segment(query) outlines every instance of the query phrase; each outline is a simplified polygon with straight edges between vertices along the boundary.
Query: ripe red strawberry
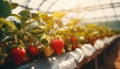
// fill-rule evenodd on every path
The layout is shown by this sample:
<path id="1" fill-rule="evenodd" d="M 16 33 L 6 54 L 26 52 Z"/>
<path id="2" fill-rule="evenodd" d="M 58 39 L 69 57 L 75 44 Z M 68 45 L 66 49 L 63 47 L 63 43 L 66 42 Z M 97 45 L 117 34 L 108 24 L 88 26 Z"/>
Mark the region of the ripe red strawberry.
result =
<path id="1" fill-rule="evenodd" d="M 95 36 L 94 38 L 88 37 L 88 41 L 90 44 L 94 46 L 95 42 L 97 39 Z"/>
<path id="2" fill-rule="evenodd" d="M 51 42 L 51 44 L 56 54 L 59 55 L 62 53 L 62 49 L 64 48 L 64 43 L 63 39 L 57 38 L 59 39 L 53 39 Z"/>
<path id="3" fill-rule="evenodd" d="M 112 34 L 108 34 L 107 37 L 112 37 L 114 35 Z"/>
<path id="4" fill-rule="evenodd" d="M 89 37 L 87 38 L 88 42 L 93 41 L 93 38 Z"/>
<path id="5" fill-rule="evenodd" d="M 93 47 L 95 45 L 95 41 L 92 41 L 91 44 Z"/>
<path id="6" fill-rule="evenodd" d="M 27 55 L 23 57 L 23 61 L 25 62 L 29 62 L 30 60 L 29 55 L 28 57 Z"/>
<path id="7" fill-rule="evenodd" d="M 26 50 L 24 48 L 18 47 L 19 48 L 14 48 L 10 51 L 10 55 L 13 60 L 13 61 L 16 65 L 20 65 L 22 63 L 23 59 L 23 58 L 26 54 Z"/>
<path id="8" fill-rule="evenodd" d="M 102 34 L 101 37 L 101 39 L 104 39 L 106 37 L 105 34 Z"/>
<path id="9" fill-rule="evenodd" d="M 74 50 L 79 47 L 75 44 L 72 45 L 72 50 Z"/>
<path id="10" fill-rule="evenodd" d="M 38 50 L 37 46 L 29 46 L 28 49 L 28 51 L 31 57 L 33 57 L 39 54 L 39 48 Z"/>
<path id="11" fill-rule="evenodd" d="M 77 40 L 77 38 L 75 37 L 71 37 L 70 40 L 71 43 L 75 43 Z"/>

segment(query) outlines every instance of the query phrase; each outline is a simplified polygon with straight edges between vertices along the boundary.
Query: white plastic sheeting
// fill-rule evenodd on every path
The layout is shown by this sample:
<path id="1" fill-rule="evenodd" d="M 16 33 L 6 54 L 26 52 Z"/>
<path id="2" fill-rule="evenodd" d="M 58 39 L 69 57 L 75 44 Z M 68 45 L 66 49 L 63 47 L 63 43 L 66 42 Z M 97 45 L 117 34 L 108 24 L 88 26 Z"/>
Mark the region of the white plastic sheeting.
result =
<path id="1" fill-rule="evenodd" d="M 69 52 L 61 55 L 49 58 L 49 60 L 41 60 L 43 61 L 39 60 L 35 61 L 25 65 L 23 65 L 17 68 L 18 69 L 73 69 L 77 68 L 78 63 L 79 63 L 85 58 L 83 57 L 88 57 L 93 55 L 98 49 L 101 49 L 105 47 L 107 43 L 108 44 L 112 42 L 110 41 L 112 41 L 119 36 L 115 36 L 113 37 L 108 38 L 102 39 L 104 40 L 99 39 L 95 42 L 95 46 L 93 46 L 90 44 L 85 44 L 81 47 L 83 48 L 78 48 L 74 51 Z"/>

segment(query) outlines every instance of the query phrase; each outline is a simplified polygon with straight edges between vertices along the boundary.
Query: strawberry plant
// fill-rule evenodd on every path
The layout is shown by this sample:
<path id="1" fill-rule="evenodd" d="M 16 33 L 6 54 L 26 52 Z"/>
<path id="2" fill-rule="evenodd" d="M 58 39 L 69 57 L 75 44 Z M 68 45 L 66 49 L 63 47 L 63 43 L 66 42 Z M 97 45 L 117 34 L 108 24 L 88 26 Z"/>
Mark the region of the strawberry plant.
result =
<path id="1" fill-rule="evenodd" d="M 119 31 L 110 30 L 106 27 L 102 26 L 101 27 L 96 25 L 97 24 L 87 24 L 83 26 L 79 26 L 78 24 L 80 21 L 81 20 L 77 18 L 75 19 L 71 19 L 67 24 L 63 24 L 62 20 L 61 20 L 66 13 L 67 15 L 67 12 L 56 12 L 52 14 L 43 13 L 39 12 L 37 13 L 33 13 L 27 9 L 21 11 L 17 14 L 15 14 L 11 13 L 11 9 L 12 10 L 18 6 L 18 4 L 14 3 L 9 3 L 8 1 L 0 0 L 0 11 L 1 9 L 0 18 L 0 64 L 3 64 L 10 57 L 13 62 L 17 65 L 23 64 L 21 63 L 24 62 L 28 62 L 32 60 L 30 59 L 35 60 L 32 58 L 36 57 L 40 57 L 41 54 L 47 57 L 49 57 L 54 53 L 57 55 L 61 55 L 62 53 L 69 52 L 76 49 L 76 48 L 80 48 L 84 43 L 89 43 L 93 45 L 97 39 L 102 39 L 106 37 L 110 37 L 116 33 L 119 33 Z M 56 18 L 57 16 L 58 18 L 58 19 Z"/>

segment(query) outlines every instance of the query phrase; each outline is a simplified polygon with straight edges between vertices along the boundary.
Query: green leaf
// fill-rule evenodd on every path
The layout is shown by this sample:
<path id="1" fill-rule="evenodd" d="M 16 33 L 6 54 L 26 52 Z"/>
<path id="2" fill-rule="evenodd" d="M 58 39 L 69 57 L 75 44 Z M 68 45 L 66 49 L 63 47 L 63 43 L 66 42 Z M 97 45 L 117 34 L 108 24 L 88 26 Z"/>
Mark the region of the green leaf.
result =
<path id="1" fill-rule="evenodd" d="M 42 14 L 41 13 L 40 18 L 43 19 L 41 20 L 47 24 L 44 26 L 44 30 L 47 32 L 52 28 L 53 28 L 55 23 L 53 17 L 52 16 L 48 16 L 48 14 L 44 14 L 46 13 Z"/>
<path id="2" fill-rule="evenodd" d="M 46 14 L 44 13 L 40 15 L 40 18 L 44 21 L 46 21 L 47 20 L 49 16 Z"/>
<path id="3" fill-rule="evenodd" d="M 33 22 L 30 22 L 26 23 L 22 23 L 21 28 L 23 29 L 27 26 L 31 25 L 32 23 Z"/>
<path id="4" fill-rule="evenodd" d="M 3 0 L 0 0 L 0 3 L 3 3 Z"/>
<path id="5" fill-rule="evenodd" d="M 6 42 L 4 41 L 9 41 L 13 40 L 12 36 L 6 36 L 0 41 Z"/>
<path id="6" fill-rule="evenodd" d="M 8 1 L 3 1 L 5 2 L 0 2 L 0 17 L 1 17 L 5 18 L 11 14 L 11 8 L 12 10 L 11 6 Z"/>
<path id="7" fill-rule="evenodd" d="M 78 18 L 74 19 L 70 20 L 70 22 L 66 25 L 70 27 L 75 27 L 80 21 L 80 19 L 76 19 Z"/>
<path id="8" fill-rule="evenodd" d="M 21 28 L 21 23 L 14 20 L 13 22 L 20 31 Z"/>
<path id="9" fill-rule="evenodd" d="M 40 19 L 39 15 L 35 13 L 30 13 L 32 14 L 32 18 L 35 20 L 39 20 Z"/>
<path id="10" fill-rule="evenodd" d="M 49 41 L 48 42 L 47 38 L 43 38 L 42 37 L 41 42 L 44 46 L 48 45 Z"/>
<path id="11" fill-rule="evenodd" d="M 0 19 L 0 23 L 5 24 L 12 28 L 14 30 L 16 30 L 17 29 L 15 25 L 15 24 L 12 23 L 12 22 L 5 20 L 7 19 L 1 18 Z"/>
<path id="12" fill-rule="evenodd" d="M 21 20 L 21 16 L 20 16 L 16 14 L 10 14 L 10 16 L 13 16 L 19 19 L 20 20 Z"/>
<path id="13" fill-rule="evenodd" d="M 29 18 L 30 16 L 30 11 L 28 10 L 24 10 L 20 12 L 19 11 L 19 15 L 24 18 Z"/>
<path id="14" fill-rule="evenodd" d="M 43 32 L 43 30 L 41 29 L 35 29 L 31 31 L 32 33 L 37 34 Z"/>
<path id="15" fill-rule="evenodd" d="M 54 19 L 55 23 L 61 28 L 63 25 L 62 21 L 59 19 Z"/>
<path id="16" fill-rule="evenodd" d="M 64 11 L 58 11 L 53 13 L 52 14 L 52 15 L 60 19 L 61 19 L 68 13 Z"/>
<path id="17" fill-rule="evenodd" d="M 92 28 L 90 29 L 95 28 L 99 27 L 95 24 L 91 23 L 92 24 L 86 24 L 85 27 L 88 28 Z"/>
<path id="18" fill-rule="evenodd" d="M 0 25 L 0 30 L 2 28 L 3 24 L 1 22 Z"/>
<path id="19" fill-rule="evenodd" d="M 44 33 L 40 39 L 41 43 L 45 46 L 49 46 L 47 45 L 51 43 L 50 42 L 51 37 L 50 37 Z"/>
<path id="20" fill-rule="evenodd" d="M 17 3 L 11 3 L 12 9 L 14 9 L 19 5 Z"/>
<path id="21" fill-rule="evenodd" d="M 53 28 L 55 23 L 54 22 L 54 21 L 52 17 L 48 17 L 50 18 L 44 22 L 46 22 L 45 29 L 44 27 L 45 31 L 48 31 Z"/>

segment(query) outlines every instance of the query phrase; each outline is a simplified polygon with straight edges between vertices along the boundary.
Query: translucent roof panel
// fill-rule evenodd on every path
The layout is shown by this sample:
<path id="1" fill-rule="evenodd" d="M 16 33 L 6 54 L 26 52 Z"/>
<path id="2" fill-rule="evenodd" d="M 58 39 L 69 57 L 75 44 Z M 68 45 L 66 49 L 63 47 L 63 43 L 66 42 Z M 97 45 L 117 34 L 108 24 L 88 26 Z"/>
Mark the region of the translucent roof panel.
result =
<path id="1" fill-rule="evenodd" d="M 115 11 L 116 15 L 119 15 L 120 17 L 120 7 L 116 8 L 115 7 Z"/>
<path id="2" fill-rule="evenodd" d="M 19 12 L 25 9 L 25 8 L 18 6 L 20 7 L 15 8 L 17 9 L 12 10 L 12 13 L 18 14 Z"/>
<path id="3" fill-rule="evenodd" d="M 32 0 L 28 3 L 28 7 L 37 9 L 38 7 L 39 9 L 39 4 L 40 4 L 44 1 L 42 0 L 37 1 L 39 0 Z"/>
<path id="4" fill-rule="evenodd" d="M 110 4 L 112 0 L 95 0 L 97 1 L 101 4 Z"/>
<path id="5" fill-rule="evenodd" d="M 18 3 L 20 5 L 26 6 L 28 4 L 29 0 L 11 0 L 11 2 Z"/>
<path id="6" fill-rule="evenodd" d="M 85 22 L 86 21 L 96 21 L 94 22 L 98 21 L 102 21 L 100 22 L 107 21 L 113 21 L 115 20 L 120 21 L 120 0 L 9 0 L 10 2 L 14 2 L 19 4 L 19 7 L 16 8 L 16 10 L 13 10 L 13 13 L 16 13 L 20 11 L 21 10 L 26 9 L 24 8 L 30 9 L 33 13 L 35 10 L 38 11 L 48 13 L 52 13 L 56 11 L 67 11 L 69 12 L 65 17 L 63 21 L 64 21 L 66 17 L 66 20 L 68 20 L 72 18 L 81 18 L 81 21 Z"/>
<path id="7" fill-rule="evenodd" d="M 94 18 L 99 17 L 103 17 L 104 15 L 102 11 L 103 10 L 93 10 L 95 11 L 90 11 L 83 17 L 88 18 Z"/>
<path id="8" fill-rule="evenodd" d="M 52 3 L 50 3 L 46 1 L 47 2 L 42 3 L 45 5 L 42 5 L 38 8 L 43 11 L 47 11 L 49 7 L 51 4 Z"/>
<path id="9" fill-rule="evenodd" d="M 79 6 L 84 7 L 92 6 L 97 5 L 98 5 L 98 4 L 97 0 L 90 0 L 92 1 L 86 0 L 78 0 Z"/>
<path id="10" fill-rule="evenodd" d="M 103 9 L 104 15 L 109 17 L 110 16 L 114 16 L 115 14 L 113 8 L 106 8 L 108 9 Z"/>
<path id="11" fill-rule="evenodd" d="M 116 3 L 120 2 L 120 0 L 113 0 L 111 1 L 115 3 L 116 1 Z"/>

